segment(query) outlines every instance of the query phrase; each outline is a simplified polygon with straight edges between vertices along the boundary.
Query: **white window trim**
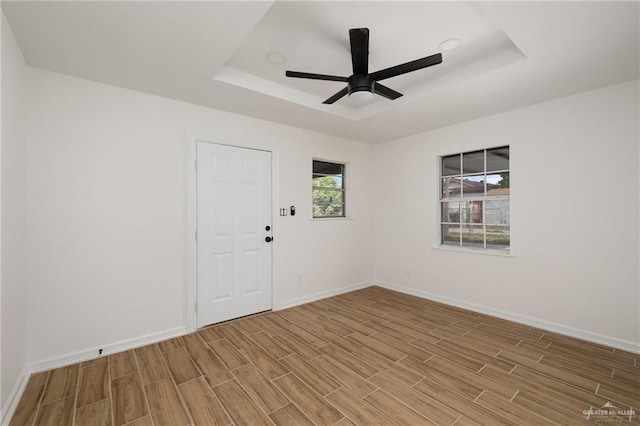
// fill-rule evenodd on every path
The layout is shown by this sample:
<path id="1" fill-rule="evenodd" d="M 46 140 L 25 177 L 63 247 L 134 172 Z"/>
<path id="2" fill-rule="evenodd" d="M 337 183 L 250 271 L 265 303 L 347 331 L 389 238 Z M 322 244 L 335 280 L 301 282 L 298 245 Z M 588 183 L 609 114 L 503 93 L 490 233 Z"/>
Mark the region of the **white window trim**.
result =
<path id="1" fill-rule="evenodd" d="M 319 161 L 344 165 L 344 181 L 347 185 L 344 189 L 345 203 L 344 208 L 345 212 L 345 216 L 325 217 L 313 217 L 313 186 L 311 186 L 310 209 L 310 216 L 308 220 L 313 222 L 354 220 L 355 216 L 353 213 L 353 209 L 354 203 L 350 201 L 352 193 L 351 176 L 351 170 L 350 163 L 345 161 L 340 161 L 326 158 L 316 157 L 312 157 L 311 166 L 311 175 L 313 178 L 313 161 Z"/>
<path id="2" fill-rule="evenodd" d="M 502 257 L 516 257 L 513 253 L 511 247 L 509 252 L 506 252 L 494 249 L 477 248 L 469 247 L 450 246 L 448 245 L 437 244 L 431 248 L 438 250 L 455 252 L 475 254 L 495 256 Z"/>
<path id="3" fill-rule="evenodd" d="M 489 150 L 506 146 L 509 147 L 509 172 L 511 180 L 513 166 L 513 144 L 504 145 L 500 144 L 493 146 L 489 146 L 482 148 L 469 148 L 451 152 L 438 154 L 435 159 L 435 165 L 434 169 L 435 173 L 436 188 L 435 207 L 437 214 L 435 215 L 435 223 L 436 231 L 432 249 L 441 251 L 486 255 L 499 257 L 516 258 L 513 243 L 513 224 L 510 219 L 510 244 L 508 253 L 499 249 L 468 247 L 444 245 L 441 242 L 442 238 L 441 231 L 442 218 L 441 213 L 441 181 L 443 177 L 441 168 L 442 164 L 441 162 L 443 157 L 481 150 Z M 513 199 L 509 196 L 510 211 L 513 211 Z"/>

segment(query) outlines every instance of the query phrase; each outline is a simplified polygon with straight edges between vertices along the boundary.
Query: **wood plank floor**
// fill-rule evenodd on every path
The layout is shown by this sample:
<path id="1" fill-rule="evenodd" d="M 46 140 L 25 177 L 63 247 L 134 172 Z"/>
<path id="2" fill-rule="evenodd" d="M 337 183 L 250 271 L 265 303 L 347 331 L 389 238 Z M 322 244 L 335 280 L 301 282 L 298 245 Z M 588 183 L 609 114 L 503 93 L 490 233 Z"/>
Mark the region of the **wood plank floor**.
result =
<path id="1" fill-rule="evenodd" d="M 637 355 L 376 287 L 372 287 L 281 311 L 260 314 L 205 328 L 192 334 L 121 353 L 32 375 L 10 425 L 167 425 L 171 426 L 190 425 L 440 425 L 565 425 L 617 421 L 640 424 L 640 415 L 624 416 L 615 410 L 640 410 L 640 362 Z"/>

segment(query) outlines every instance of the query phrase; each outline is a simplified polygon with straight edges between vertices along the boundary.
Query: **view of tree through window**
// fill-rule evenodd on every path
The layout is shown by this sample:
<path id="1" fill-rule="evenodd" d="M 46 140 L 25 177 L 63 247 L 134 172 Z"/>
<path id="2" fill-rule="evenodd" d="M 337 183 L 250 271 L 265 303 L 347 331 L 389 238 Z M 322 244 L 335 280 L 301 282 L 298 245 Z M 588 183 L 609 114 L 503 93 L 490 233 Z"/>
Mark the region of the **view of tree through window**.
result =
<path id="1" fill-rule="evenodd" d="M 330 217 L 345 217 L 345 180 L 344 178 L 345 168 L 344 164 L 326 162 L 313 159 L 312 191 L 313 201 L 313 218 Z"/>
<path id="2" fill-rule="evenodd" d="M 510 222 L 509 211 L 510 200 L 509 146 L 488 149 L 445 156 L 441 158 L 441 245 L 510 251 Z"/>

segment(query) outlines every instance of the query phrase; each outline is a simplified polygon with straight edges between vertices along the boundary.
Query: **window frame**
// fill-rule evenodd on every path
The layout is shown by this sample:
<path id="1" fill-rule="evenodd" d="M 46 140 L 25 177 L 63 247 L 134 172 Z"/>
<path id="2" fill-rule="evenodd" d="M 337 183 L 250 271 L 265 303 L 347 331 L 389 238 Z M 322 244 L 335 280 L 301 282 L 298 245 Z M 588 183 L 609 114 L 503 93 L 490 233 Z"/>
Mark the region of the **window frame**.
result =
<path id="1" fill-rule="evenodd" d="M 438 240 L 435 248 L 447 250 L 506 256 L 513 256 L 512 237 L 512 227 L 510 215 L 511 207 L 511 188 L 512 148 L 510 144 L 491 147 L 465 150 L 437 156 L 437 165 L 436 172 L 438 184 L 438 191 L 437 204 L 438 212 L 437 216 Z M 482 216 L 480 221 L 459 217 L 457 222 L 445 221 L 445 209 L 446 203 L 458 203 L 458 212 L 462 216 L 463 203 L 471 205 L 475 202 L 481 204 Z M 504 148 L 509 149 L 508 165 L 506 169 L 487 170 L 487 152 Z M 508 194 L 488 195 L 488 187 L 487 176 L 495 175 L 508 173 L 509 185 L 509 190 Z M 507 201 L 507 206 L 501 213 L 507 212 L 506 222 L 501 219 L 501 223 L 488 223 L 487 212 L 487 204 L 493 201 Z M 483 152 L 483 167 L 481 172 L 473 171 L 465 173 L 463 156 L 477 152 Z M 504 247 L 500 247 L 498 243 L 491 244 L 487 239 L 489 227 L 502 227 L 508 230 L 509 242 Z M 482 195 L 464 196 L 463 181 L 472 176 L 482 178 L 483 190 Z M 446 178 L 459 178 L 459 183 L 461 187 L 460 194 L 456 197 L 445 197 L 444 187 Z M 482 247 L 468 241 L 464 241 L 465 235 L 464 229 L 471 226 L 482 229 Z M 444 227 L 448 225 L 457 225 L 459 238 L 458 244 L 444 243 Z M 443 159 L 453 156 L 459 156 L 460 162 L 457 174 L 445 174 Z"/>
<path id="2" fill-rule="evenodd" d="M 344 219 L 348 218 L 347 213 L 347 188 L 346 184 L 347 180 L 347 163 L 338 161 L 319 158 L 312 158 L 312 168 L 311 173 L 312 177 L 311 184 L 311 219 L 314 220 L 337 219 Z M 333 191 L 342 193 L 341 200 L 342 214 L 338 215 L 328 215 L 316 216 L 315 209 L 314 195 L 317 190 Z M 315 173 L 314 171 L 316 162 L 320 162 L 340 166 L 341 170 L 341 188 L 323 187 L 317 187 L 313 185 L 313 180 L 315 175 L 330 176 L 337 176 L 334 174 L 329 174 Z"/>

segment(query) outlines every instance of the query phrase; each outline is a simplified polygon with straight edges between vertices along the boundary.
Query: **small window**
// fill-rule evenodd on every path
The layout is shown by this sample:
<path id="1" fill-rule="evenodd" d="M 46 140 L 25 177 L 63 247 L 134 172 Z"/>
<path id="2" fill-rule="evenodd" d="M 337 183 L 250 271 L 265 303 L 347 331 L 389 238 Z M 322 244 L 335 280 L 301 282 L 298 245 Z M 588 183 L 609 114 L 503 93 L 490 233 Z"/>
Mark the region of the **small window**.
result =
<path id="1" fill-rule="evenodd" d="M 335 163 L 317 160 L 313 160 L 312 188 L 313 212 L 313 218 L 345 217 L 345 164 Z"/>
<path id="2" fill-rule="evenodd" d="M 440 190 L 440 225 L 441 245 L 496 250 L 510 252 L 510 195 L 509 146 L 496 148 L 474 151 L 441 157 Z"/>

